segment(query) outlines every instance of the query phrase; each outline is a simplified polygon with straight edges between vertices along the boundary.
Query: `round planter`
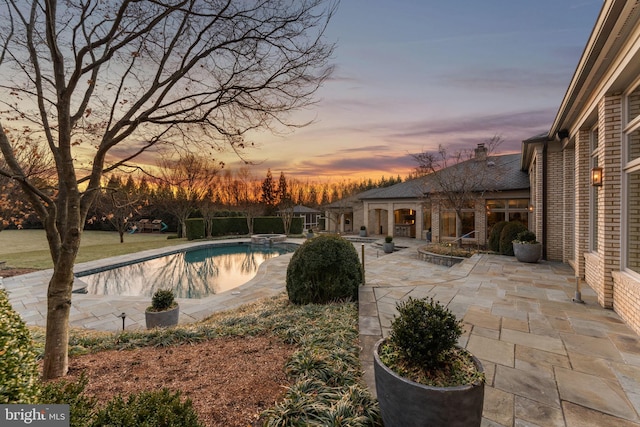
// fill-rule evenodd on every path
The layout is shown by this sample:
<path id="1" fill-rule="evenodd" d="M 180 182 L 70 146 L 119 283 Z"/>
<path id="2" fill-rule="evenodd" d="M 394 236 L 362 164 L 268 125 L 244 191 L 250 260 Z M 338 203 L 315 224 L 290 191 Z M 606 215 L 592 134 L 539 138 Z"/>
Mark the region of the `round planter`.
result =
<path id="1" fill-rule="evenodd" d="M 470 385 L 443 388 L 427 386 L 413 382 L 397 375 L 382 363 L 379 358 L 378 349 L 385 339 L 376 342 L 374 349 L 374 368 L 377 396 L 383 421 L 385 427 L 438 426 L 447 427 L 468 427 L 481 425 L 484 395 L 484 382 L 480 382 Z M 483 368 L 479 360 L 474 357 L 473 359 L 479 371 L 483 373 Z"/>
<path id="2" fill-rule="evenodd" d="M 360 230 L 359 235 L 361 237 L 367 237 L 367 231 L 365 230 Z"/>
<path id="3" fill-rule="evenodd" d="M 384 242 L 383 245 L 383 249 L 385 253 L 392 253 L 394 250 L 394 243 L 392 242 Z"/>
<path id="4" fill-rule="evenodd" d="M 541 243 L 515 243 L 514 241 L 513 246 L 514 254 L 518 261 L 522 262 L 531 263 L 537 263 L 541 259 L 542 253 L 542 247 Z"/>
<path id="5" fill-rule="evenodd" d="M 145 316 L 147 330 L 158 327 L 163 327 L 174 326 L 178 324 L 179 314 L 179 306 L 177 305 L 172 309 L 160 312 L 155 312 L 145 311 Z"/>

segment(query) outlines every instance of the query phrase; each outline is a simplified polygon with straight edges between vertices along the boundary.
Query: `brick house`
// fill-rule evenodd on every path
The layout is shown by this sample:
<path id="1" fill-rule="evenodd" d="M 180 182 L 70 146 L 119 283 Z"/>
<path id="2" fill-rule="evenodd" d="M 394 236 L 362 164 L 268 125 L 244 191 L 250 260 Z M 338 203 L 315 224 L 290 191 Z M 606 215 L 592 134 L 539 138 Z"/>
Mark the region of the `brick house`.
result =
<path id="1" fill-rule="evenodd" d="M 460 225 L 463 243 L 485 245 L 492 225 L 503 220 L 519 221 L 530 227 L 531 223 L 529 196 L 529 176 L 520 167 L 520 154 L 487 156 L 483 144 L 478 144 L 473 158 L 446 168 L 451 174 L 459 176 L 472 175 L 480 169 L 486 170 L 485 186 L 470 190 L 469 205 L 458 219 L 454 210 L 447 206 L 436 180 L 430 175 L 407 181 L 388 187 L 369 190 L 347 199 L 333 203 L 325 207 L 325 216 L 329 223 L 328 230 L 347 233 L 358 231 L 363 224 L 370 235 L 409 237 L 440 242 L 457 241 L 457 226 Z"/>
<path id="2" fill-rule="evenodd" d="M 532 228 L 544 243 L 544 258 L 569 263 L 577 275 L 596 291 L 599 303 L 604 307 L 613 309 L 640 334 L 640 5 L 640 1 L 606 0 L 548 134 L 524 141 L 522 145 L 522 168 L 529 173 L 531 185 L 531 202 L 535 207 Z"/>

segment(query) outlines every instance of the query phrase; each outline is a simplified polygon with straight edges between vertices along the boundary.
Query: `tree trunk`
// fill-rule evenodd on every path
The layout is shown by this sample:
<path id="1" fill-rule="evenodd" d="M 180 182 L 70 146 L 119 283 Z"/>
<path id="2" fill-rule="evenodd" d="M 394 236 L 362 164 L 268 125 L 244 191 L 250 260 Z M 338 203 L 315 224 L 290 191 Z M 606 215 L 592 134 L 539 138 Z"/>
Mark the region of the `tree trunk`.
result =
<path id="1" fill-rule="evenodd" d="M 45 380 L 56 378 L 66 375 L 68 367 L 69 320 L 73 282 L 72 266 L 75 259 L 75 253 L 72 249 L 71 253 L 61 253 L 48 287 L 47 321 L 44 364 L 43 369 L 43 376 Z"/>

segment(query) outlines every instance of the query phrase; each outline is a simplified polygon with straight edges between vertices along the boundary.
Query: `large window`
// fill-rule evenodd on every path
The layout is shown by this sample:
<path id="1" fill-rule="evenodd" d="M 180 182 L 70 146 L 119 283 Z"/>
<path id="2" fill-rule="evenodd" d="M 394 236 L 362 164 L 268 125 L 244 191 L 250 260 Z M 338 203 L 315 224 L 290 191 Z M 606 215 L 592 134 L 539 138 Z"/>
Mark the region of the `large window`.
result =
<path id="1" fill-rule="evenodd" d="M 623 206 L 625 218 L 624 225 L 624 237 L 625 245 L 624 262 L 627 269 L 640 274 L 640 81 L 636 88 L 626 96 L 626 121 L 624 129 L 626 157 L 627 161 L 624 167 L 625 189 L 625 197 L 623 197 Z"/>
<path id="2" fill-rule="evenodd" d="M 519 198 L 515 199 L 490 199 L 486 200 L 487 218 L 487 236 L 489 236 L 493 226 L 499 222 L 504 221 L 516 221 L 520 222 L 529 228 L 529 199 L 523 198 Z"/>
<path id="3" fill-rule="evenodd" d="M 441 238 L 443 237 L 456 238 L 456 215 L 454 211 L 443 211 L 440 215 L 440 229 L 441 227 L 440 234 Z"/>
<path id="4" fill-rule="evenodd" d="M 627 193 L 628 193 L 627 220 L 627 267 L 637 273 L 640 273 L 640 170 L 636 170 L 628 174 Z"/>
<path id="5" fill-rule="evenodd" d="M 591 186 L 590 203 L 591 214 L 590 219 L 590 228 L 591 232 L 590 237 L 590 247 L 591 251 L 598 252 L 598 219 L 599 217 L 598 186 Z M 594 128 L 590 133 L 591 161 L 591 168 L 597 167 L 599 166 L 598 151 L 599 139 L 598 132 L 598 128 Z"/>

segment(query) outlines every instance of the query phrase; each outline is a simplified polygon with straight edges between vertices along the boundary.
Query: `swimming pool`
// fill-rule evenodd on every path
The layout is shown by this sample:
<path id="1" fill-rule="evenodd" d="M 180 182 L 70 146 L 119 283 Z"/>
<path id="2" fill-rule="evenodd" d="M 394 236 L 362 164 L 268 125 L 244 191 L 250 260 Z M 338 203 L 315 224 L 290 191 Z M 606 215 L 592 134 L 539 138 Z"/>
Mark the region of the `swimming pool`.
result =
<path id="1" fill-rule="evenodd" d="M 79 273 L 75 276 L 87 285 L 86 293 L 96 295 L 145 296 L 150 298 L 157 289 L 173 289 L 177 298 L 201 298 L 229 290 L 246 283 L 254 277 L 259 267 L 264 261 L 277 256 L 295 251 L 296 244 L 253 245 L 241 243 L 202 246 L 138 262 L 94 272 Z"/>

